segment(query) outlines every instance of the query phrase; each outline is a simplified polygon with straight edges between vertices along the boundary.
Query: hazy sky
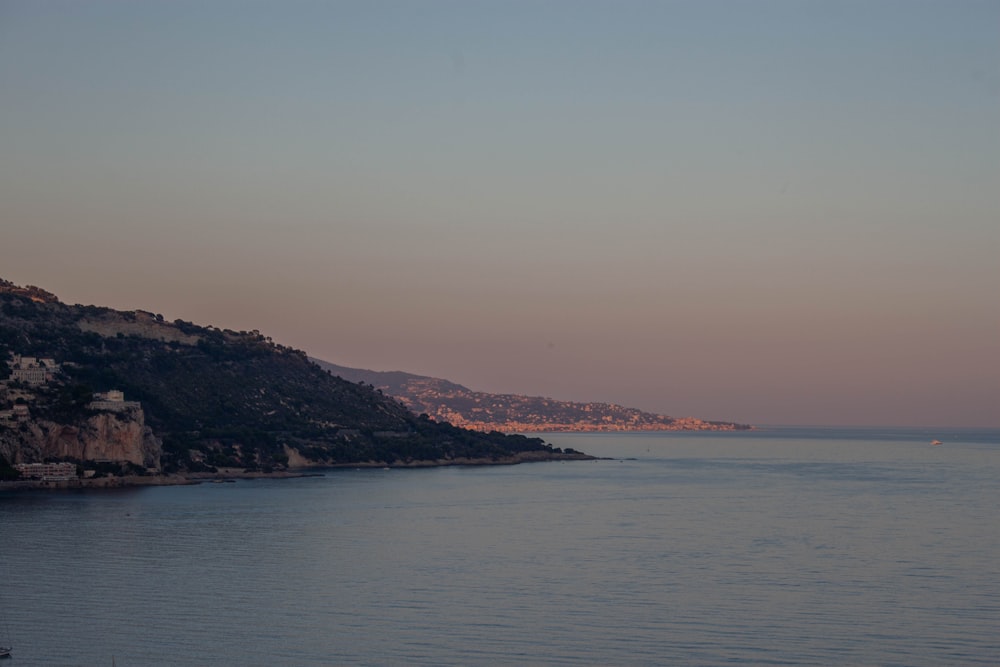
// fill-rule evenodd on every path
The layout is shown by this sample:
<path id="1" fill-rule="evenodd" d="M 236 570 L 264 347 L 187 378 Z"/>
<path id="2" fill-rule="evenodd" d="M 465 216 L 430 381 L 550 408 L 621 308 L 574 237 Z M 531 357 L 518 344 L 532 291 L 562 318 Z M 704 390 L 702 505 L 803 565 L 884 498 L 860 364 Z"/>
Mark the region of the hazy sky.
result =
<path id="1" fill-rule="evenodd" d="M 65 302 L 143 309 L 222 328 L 253 329 L 335 364 L 440 376 L 477 389 L 613 402 L 677 416 L 788 424 L 1000 425 L 1000 1 L 844 1 L 528 2 L 434 1 L 283 2 L 0 0 L 0 278 L 53 290 Z"/>

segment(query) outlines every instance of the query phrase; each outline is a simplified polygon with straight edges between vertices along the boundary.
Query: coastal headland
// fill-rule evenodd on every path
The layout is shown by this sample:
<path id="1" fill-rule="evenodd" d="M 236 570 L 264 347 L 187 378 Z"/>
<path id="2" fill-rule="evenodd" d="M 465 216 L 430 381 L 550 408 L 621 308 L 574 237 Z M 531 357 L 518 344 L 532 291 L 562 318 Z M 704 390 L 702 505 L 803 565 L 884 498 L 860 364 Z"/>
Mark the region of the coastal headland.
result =
<path id="1" fill-rule="evenodd" d="M 303 352 L 277 344 L 257 331 L 234 331 L 177 320 L 170 322 L 151 312 L 64 304 L 54 295 L 38 287 L 20 287 L 0 279 L 0 480 L 27 488 L 97 488 L 129 485 L 178 484 L 214 479 L 291 476 L 322 467 L 416 467 L 458 465 L 504 465 L 543 460 L 579 460 L 587 455 L 553 447 L 539 437 L 468 429 L 409 410 L 402 402 L 368 385 L 347 381 L 316 365 Z"/>

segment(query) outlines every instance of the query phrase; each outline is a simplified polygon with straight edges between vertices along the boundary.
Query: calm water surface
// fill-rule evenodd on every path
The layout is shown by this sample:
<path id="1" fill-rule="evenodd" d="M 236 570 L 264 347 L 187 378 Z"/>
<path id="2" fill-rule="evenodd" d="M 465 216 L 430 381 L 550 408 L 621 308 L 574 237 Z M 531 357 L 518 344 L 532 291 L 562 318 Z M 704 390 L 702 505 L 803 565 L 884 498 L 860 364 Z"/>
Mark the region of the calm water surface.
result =
<path id="1" fill-rule="evenodd" d="M 462 469 L 329 471 L 323 477 L 99 492 L 0 494 L 0 639 L 16 646 L 10 667 L 37 665 L 199 666 L 264 665 L 1000 665 L 1000 544 L 1000 431 L 768 429 L 740 434 L 551 435 L 548 440 L 615 460 Z"/>

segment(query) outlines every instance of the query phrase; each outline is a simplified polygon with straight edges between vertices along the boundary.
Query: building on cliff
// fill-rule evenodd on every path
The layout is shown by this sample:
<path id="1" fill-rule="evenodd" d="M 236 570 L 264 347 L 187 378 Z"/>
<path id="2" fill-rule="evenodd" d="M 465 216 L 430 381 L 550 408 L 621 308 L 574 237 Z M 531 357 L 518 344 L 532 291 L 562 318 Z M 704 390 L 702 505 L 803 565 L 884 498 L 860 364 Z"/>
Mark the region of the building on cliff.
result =
<path id="1" fill-rule="evenodd" d="M 88 406 L 89 409 L 117 412 L 140 407 L 140 403 L 136 401 L 128 401 L 124 400 L 124 393 L 119 390 L 110 390 L 107 392 L 99 393 L 95 393 L 92 401 Z"/>

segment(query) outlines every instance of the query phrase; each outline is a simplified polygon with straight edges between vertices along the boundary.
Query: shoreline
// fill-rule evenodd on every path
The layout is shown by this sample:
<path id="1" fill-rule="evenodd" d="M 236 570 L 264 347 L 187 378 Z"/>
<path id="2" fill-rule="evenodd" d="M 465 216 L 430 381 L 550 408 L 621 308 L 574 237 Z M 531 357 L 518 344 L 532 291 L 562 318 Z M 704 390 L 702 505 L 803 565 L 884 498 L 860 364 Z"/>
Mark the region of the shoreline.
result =
<path id="1" fill-rule="evenodd" d="M 0 492 L 7 491 L 100 489 L 116 489 L 149 486 L 179 486 L 252 479 L 287 479 L 318 476 L 322 476 L 321 469 L 370 468 L 406 469 L 463 466 L 517 465 L 522 463 L 580 461 L 600 460 L 596 457 L 581 453 L 568 454 L 539 451 L 528 451 L 501 458 L 463 458 L 428 460 L 398 461 L 390 463 L 371 461 L 343 463 L 315 464 L 270 472 L 248 471 L 237 468 L 223 468 L 213 472 L 180 473 L 165 475 L 138 475 L 62 480 L 16 480 L 0 481 Z"/>
<path id="2" fill-rule="evenodd" d="M 545 452 L 522 452 L 515 455 L 496 459 L 490 458 L 463 458 L 409 461 L 388 463 L 382 462 L 365 462 L 326 464 L 314 466 L 320 468 L 385 468 L 396 469 L 468 466 L 468 467 L 483 466 L 517 465 L 522 463 L 580 461 L 600 460 L 598 457 L 580 453 L 574 454 L 552 454 Z"/>

